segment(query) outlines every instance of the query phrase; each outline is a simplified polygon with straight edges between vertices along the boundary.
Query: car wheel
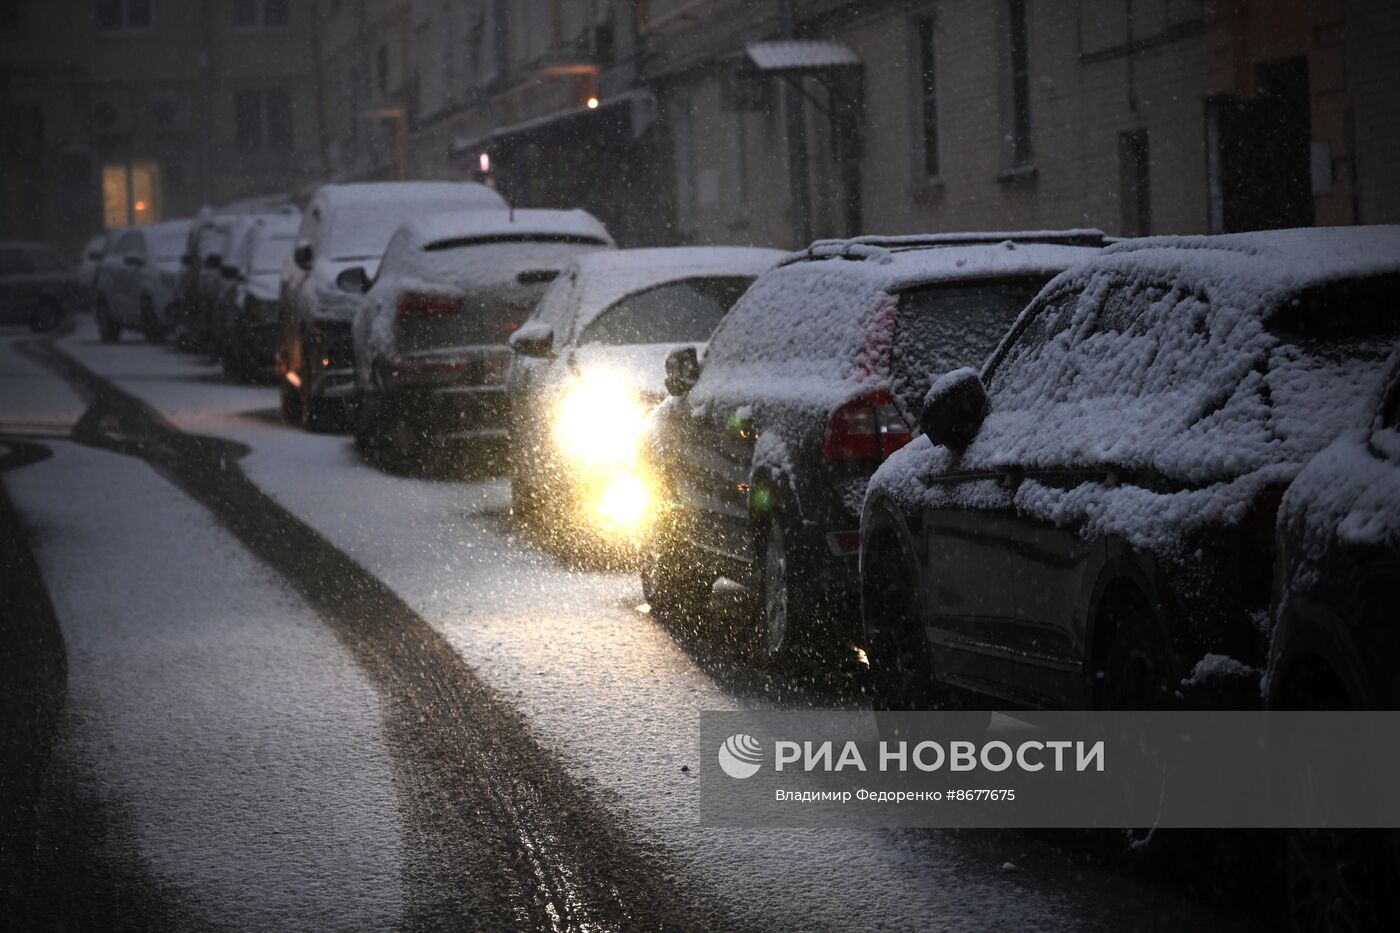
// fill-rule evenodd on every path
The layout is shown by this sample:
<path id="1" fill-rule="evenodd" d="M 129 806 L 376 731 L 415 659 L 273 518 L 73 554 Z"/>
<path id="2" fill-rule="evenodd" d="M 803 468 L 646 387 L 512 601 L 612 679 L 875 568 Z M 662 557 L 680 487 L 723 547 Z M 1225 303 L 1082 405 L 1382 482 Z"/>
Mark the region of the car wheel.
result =
<path id="1" fill-rule="evenodd" d="M 143 298 L 141 304 L 141 318 L 144 337 L 149 343 L 161 343 L 166 339 L 167 329 L 159 320 L 149 298 Z"/>
<path id="2" fill-rule="evenodd" d="M 870 669 L 869 690 L 873 707 L 877 710 L 896 711 L 939 709 L 946 706 L 936 686 L 918 603 L 916 575 L 909 571 L 900 556 L 880 550 L 878 543 L 871 555 L 863 584 L 863 610 L 865 617 L 865 650 Z"/>
<path id="3" fill-rule="evenodd" d="M 1394 929 L 1400 913 L 1394 886 L 1396 854 L 1393 833 L 1382 830 L 1345 829 L 1335 830 L 1293 830 L 1283 833 L 1282 866 L 1288 929 L 1297 933 L 1342 933 L 1348 931 Z"/>
<path id="4" fill-rule="evenodd" d="M 283 420 L 286 424 L 300 426 L 302 422 L 301 409 L 301 396 L 299 390 L 293 386 L 284 377 L 280 384 L 280 409 Z"/>
<path id="5" fill-rule="evenodd" d="M 1109 608 L 1106 617 L 1112 625 L 1112 638 L 1101 670 L 1102 684 L 1099 694 L 1100 709 L 1117 710 L 1159 710 L 1168 707 L 1172 694 L 1168 668 L 1170 652 L 1160 631 L 1146 606 L 1139 598 L 1124 596 L 1116 599 Z"/>
<path id="6" fill-rule="evenodd" d="M 665 621 L 698 622 L 707 611 L 715 575 L 698 562 L 690 548 L 671 540 L 669 535 L 648 545 L 643 554 L 641 578 L 644 597 L 656 616 Z"/>
<path id="7" fill-rule="evenodd" d="M 763 538 L 762 559 L 759 584 L 760 623 L 758 630 L 758 648 L 760 656 L 771 663 L 780 664 L 792 661 L 802 652 L 814 650 L 813 608 L 805 594 L 808 581 L 804 580 L 801 568 L 792 551 L 788 534 L 782 521 L 776 518 L 769 523 Z"/>
<path id="8" fill-rule="evenodd" d="M 115 343 L 119 341 L 121 332 L 121 326 L 113 320 L 108 306 L 105 300 L 99 299 L 95 314 L 96 321 L 101 341 L 107 343 Z"/>

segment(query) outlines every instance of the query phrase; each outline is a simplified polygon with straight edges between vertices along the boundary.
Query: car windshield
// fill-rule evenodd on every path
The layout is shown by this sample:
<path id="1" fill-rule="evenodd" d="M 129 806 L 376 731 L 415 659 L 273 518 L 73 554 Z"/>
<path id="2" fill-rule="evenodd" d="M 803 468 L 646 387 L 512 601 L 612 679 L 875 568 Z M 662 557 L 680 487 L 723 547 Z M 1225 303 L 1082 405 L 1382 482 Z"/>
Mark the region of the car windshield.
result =
<path id="1" fill-rule="evenodd" d="M 1050 276 L 1031 277 L 933 285 L 906 292 L 900 296 L 892 345 L 891 368 L 897 390 L 910 409 L 915 411 L 937 375 L 965 366 L 980 366 L 1024 309 L 1046 283 Z"/>
<path id="2" fill-rule="evenodd" d="M 631 344 L 703 342 L 708 339 L 729 309 L 747 289 L 754 279 L 745 275 L 744 276 L 700 277 L 662 284 L 627 296 L 611 305 L 586 325 L 579 338 L 579 344 L 627 345 Z"/>
<path id="3" fill-rule="evenodd" d="M 275 273 L 280 271 L 284 262 L 291 255 L 295 237 L 290 235 L 254 239 L 250 264 L 252 274 Z"/>

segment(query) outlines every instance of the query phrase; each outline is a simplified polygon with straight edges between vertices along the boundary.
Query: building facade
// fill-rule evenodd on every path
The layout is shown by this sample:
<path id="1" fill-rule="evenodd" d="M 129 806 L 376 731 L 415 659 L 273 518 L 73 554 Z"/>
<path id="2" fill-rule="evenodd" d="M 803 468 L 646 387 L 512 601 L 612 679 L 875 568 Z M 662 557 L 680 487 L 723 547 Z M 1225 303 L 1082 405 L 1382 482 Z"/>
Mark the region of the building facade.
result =
<path id="1" fill-rule="evenodd" d="M 293 192 L 322 178 L 325 172 L 315 88 L 314 22 L 311 4 L 280 0 L 10 0 L 0 6 L 0 108 L 4 115 L 0 153 L 0 236 L 43 239 L 72 249 L 94 231 L 193 214 L 201 205 L 278 192 Z"/>

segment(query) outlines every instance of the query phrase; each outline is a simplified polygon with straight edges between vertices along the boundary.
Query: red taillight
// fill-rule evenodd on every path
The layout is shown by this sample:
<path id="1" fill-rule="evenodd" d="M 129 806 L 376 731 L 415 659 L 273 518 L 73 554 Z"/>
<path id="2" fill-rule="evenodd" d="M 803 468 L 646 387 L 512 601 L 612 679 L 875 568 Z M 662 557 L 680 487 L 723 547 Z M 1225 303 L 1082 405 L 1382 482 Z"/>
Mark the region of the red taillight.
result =
<path id="1" fill-rule="evenodd" d="M 408 291 L 400 294 L 395 313 L 399 316 L 441 316 L 457 314 L 462 309 L 463 301 L 459 296 L 447 294 Z"/>
<path id="2" fill-rule="evenodd" d="M 860 460 L 881 460 L 908 443 L 912 438 L 911 432 L 893 399 L 888 393 L 878 392 L 845 403 L 834 411 L 828 424 L 823 443 L 822 456 L 826 461 Z"/>

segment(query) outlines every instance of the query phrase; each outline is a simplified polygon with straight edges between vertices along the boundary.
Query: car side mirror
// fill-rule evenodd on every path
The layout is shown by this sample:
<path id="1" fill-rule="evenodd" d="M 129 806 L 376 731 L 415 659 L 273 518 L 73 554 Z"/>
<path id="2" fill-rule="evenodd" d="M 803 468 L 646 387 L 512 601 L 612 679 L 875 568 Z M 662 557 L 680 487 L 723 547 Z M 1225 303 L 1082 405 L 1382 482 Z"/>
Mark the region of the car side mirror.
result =
<path id="1" fill-rule="evenodd" d="M 313 264 L 314 255 L 311 245 L 306 243 L 300 243 L 295 248 L 293 254 L 293 260 L 296 266 L 304 270 L 310 270 Z"/>
<path id="2" fill-rule="evenodd" d="M 936 380 L 925 397 L 919 421 L 921 429 L 931 442 L 957 450 L 965 448 L 977 435 L 989 410 L 988 398 L 979 374 L 971 368 L 963 368 L 947 373 Z"/>
<path id="3" fill-rule="evenodd" d="M 699 379 L 701 369 L 696 348 L 692 346 L 676 348 L 667 355 L 665 362 L 665 386 L 668 393 L 673 396 L 682 396 L 689 392 Z"/>
<path id="4" fill-rule="evenodd" d="M 336 278 L 336 285 L 342 291 L 354 294 L 361 294 L 368 290 L 370 282 L 364 267 L 351 267 L 341 271 Z"/>
<path id="5" fill-rule="evenodd" d="M 553 354 L 554 333 L 549 325 L 538 322 L 528 322 L 513 333 L 508 340 L 509 345 L 514 352 L 522 356 L 545 359 L 550 358 Z"/>
<path id="6" fill-rule="evenodd" d="M 144 265 L 144 260 L 141 256 L 130 255 L 123 258 L 124 263 L 128 266 L 133 267 L 140 267 Z"/>
<path id="7" fill-rule="evenodd" d="M 225 265 L 220 268 L 221 275 L 224 279 L 233 280 L 240 278 L 240 271 L 234 266 Z"/>
<path id="8" fill-rule="evenodd" d="M 209 269 L 219 269 L 222 264 L 222 257 L 218 254 L 210 254 L 205 259 L 204 266 Z"/>

